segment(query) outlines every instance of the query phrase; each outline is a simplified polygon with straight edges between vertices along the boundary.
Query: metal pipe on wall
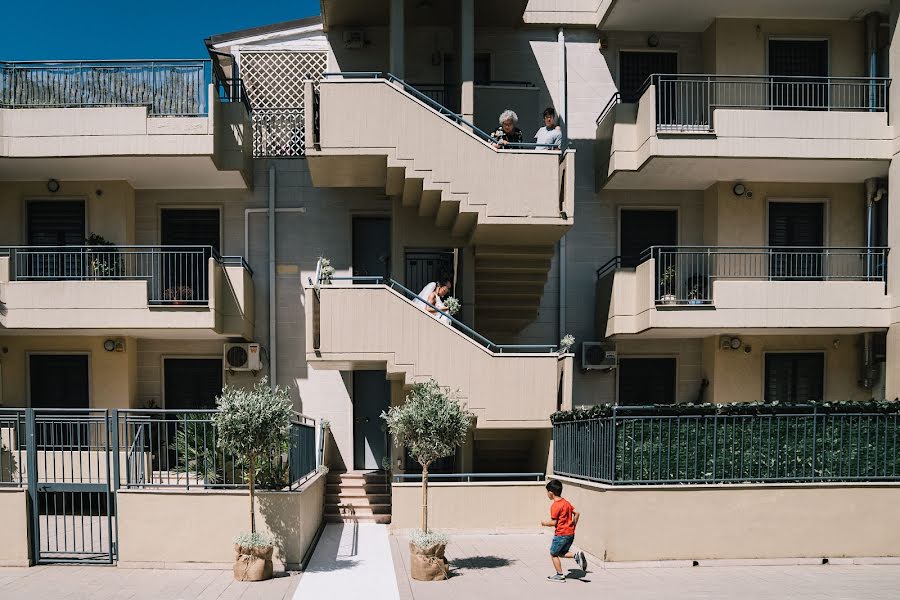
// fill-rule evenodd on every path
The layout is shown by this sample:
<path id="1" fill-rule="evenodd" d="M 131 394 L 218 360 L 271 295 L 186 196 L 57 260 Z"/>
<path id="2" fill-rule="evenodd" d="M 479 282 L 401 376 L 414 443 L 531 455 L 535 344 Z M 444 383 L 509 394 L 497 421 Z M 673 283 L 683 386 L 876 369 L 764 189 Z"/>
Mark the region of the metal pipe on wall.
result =
<path id="1" fill-rule="evenodd" d="M 878 32 L 881 22 L 881 15 L 875 11 L 866 15 L 865 19 L 866 35 L 866 47 L 869 77 L 873 78 L 870 82 L 869 87 L 869 99 L 870 111 L 875 111 L 876 103 L 877 99 L 876 94 L 876 83 L 873 79 L 878 76 Z"/>
<path id="2" fill-rule="evenodd" d="M 269 202 L 268 211 L 268 246 L 269 278 L 269 329 L 268 333 L 270 366 L 269 364 L 270 384 L 274 388 L 277 383 L 277 315 L 276 280 L 275 282 L 276 268 L 275 209 L 276 203 L 276 171 L 274 163 L 269 163 L 268 182 L 269 186 L 268 195 Z"/>
<path id="3" fill-rule="evenodd" d="M 558 92 L 559 100 L 557 110 L 562 136 L 560 150 L 564 152 L 567 145 L 567 80 L 565 35 L 564 30 L 561 26 L 558 30 Z M 567 263 L 566 235 L 563 235 L 558 244 L 559 265 L 558 330 L 560 339 L 566 335 L 566 329 Z"/>

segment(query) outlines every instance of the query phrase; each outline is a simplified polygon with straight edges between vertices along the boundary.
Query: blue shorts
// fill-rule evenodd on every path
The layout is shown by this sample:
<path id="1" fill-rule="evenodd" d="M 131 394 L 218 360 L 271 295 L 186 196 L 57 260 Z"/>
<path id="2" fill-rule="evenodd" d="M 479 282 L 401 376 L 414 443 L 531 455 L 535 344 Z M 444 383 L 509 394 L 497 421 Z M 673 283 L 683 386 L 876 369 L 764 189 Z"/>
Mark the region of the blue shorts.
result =
<path id="1" fill-rule="evenodd" d="M 554 536 L 551 543 L 550 550 L 550 555 L 556 557 L 562 557 L 569 551 L 574 541 L 574 536 Z"/>

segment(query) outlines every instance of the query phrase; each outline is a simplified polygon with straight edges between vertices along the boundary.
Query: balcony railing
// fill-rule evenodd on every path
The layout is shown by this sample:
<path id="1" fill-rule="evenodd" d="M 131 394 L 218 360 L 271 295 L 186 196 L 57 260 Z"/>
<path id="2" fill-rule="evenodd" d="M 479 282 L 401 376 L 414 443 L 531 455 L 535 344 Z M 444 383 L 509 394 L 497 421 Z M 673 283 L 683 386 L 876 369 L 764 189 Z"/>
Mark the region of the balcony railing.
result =
<path id="1" fill-rule="evenodd" d="M 213 76 L 209 60 L 174 60 L 142 61 L 118 60 L 107 61 L 0 62 L 0 108 L 56 108 L 81 107 L 146 106 L 150 116 L 206 116 L 209 109 L 209 83 L 215 83 L 219 100 L 242 102 L 250 110 L 241 79 L 221 80 Z"/>
<path id="2" fill-rule="evenodd" d="M 654 89 L 656 96 L 656 124 L 658 132 L 709 132 L 714 130 L 714 110 L 721 109 L 887 112 L 889 90 L 891 79 L 877 78 L 725 75 L 655 74 L 649 77 L 642 90 Z"/>
<path id="3" fill-rule="evenodd" d="M 643 260 L 655 259 L 656 303 L 707 304 L 712 302 L 712 283 L 716 280 L 811 281 L 886 281 L 888 248 L 881 247 L 859 248 L 799 247 L 726 247 L 680 246 L 676 247 L 651 247 L 644 253 Z"/>
<path id="4" fill-rule="evenodd" d="M 215 249 L 209 246 L 27 246 L 2 249 L 0 255 L 7 254 L 10 260 L 10 281 L 86 281 L 141 280 L 148 282 L 148 302 L 157 305 L 207 305 L 210 299 L 209 278 L 209 259 L 213 258 L 220 265 L 240 265 L 250 271 L 242 257 L 221 257 Z"/>
<path id="5" fill-rule="evenodd" d="M 894 411 L 824 412 L 820 407 L 789 407 L 778 413 L 775 407 L 767 407 L 772 414 L 691 414 L 686 410 L 679 414 L 662 414 L 653 407 L 613 407 L 611 416 L 555 423 L 553 429 L 555 474 L 616 485 L 778 482 L 900 481 L 900 416 Z"/>

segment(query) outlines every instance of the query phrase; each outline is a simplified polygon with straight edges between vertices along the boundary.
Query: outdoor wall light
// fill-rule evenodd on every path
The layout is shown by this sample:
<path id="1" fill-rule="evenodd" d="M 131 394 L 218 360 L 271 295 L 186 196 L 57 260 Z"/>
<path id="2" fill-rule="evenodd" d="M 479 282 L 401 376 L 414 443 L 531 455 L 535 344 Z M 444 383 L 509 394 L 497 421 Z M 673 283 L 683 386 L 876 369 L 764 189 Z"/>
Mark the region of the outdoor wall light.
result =
<path id="1" fill-rule="evenodd" d="M 47 188 L 49 192 L 53 193 L 57 192 L 60 188 L 60 184 L 57 180 L 50 178 L 47 183 Z"/>
<path id="2" fill-rule="evenodd" d="M 742 196 L 747 192 L 746 186 L 742 183 L 736 183 L 733 187 L 733 192 L 735 196 Z"/>
<path id="3" fill-rule="evenodd" d="M 103 345 L 104 349 L 108 352 L 113 352 L 116 348 L 116 344 L 115 340 L 111 339 L 106 339 L 108 340 L 105 340 Z"/>
<path id="4" fill-rule="evenodd" d="M 647 43 L 648 47 L 654 48 L 658 47 L 659 43 L 659 39 L 657 35 L 655 34 L 651 34 L 647 39 Z"/>

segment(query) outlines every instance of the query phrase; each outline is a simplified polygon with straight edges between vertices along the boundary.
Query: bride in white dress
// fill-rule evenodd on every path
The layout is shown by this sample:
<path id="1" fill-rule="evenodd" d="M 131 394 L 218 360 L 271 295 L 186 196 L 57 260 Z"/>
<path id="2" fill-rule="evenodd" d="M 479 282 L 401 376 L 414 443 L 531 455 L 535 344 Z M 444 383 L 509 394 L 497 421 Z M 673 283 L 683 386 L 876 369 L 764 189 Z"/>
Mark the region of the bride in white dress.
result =
<path id="1" fill-rule="evenodd" d="M 433 317 L 446 325 L 450 325 L 451 323 L 444 306 L 442 298 L 450 292 L 451 287 L 451 283 L 449 279 L 442 278 L 435 282 L 431 282 L 425 286 L 414 301 L 414 303 Z"/>

